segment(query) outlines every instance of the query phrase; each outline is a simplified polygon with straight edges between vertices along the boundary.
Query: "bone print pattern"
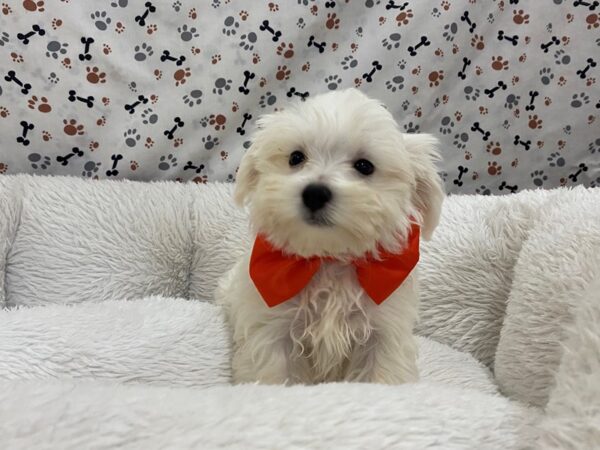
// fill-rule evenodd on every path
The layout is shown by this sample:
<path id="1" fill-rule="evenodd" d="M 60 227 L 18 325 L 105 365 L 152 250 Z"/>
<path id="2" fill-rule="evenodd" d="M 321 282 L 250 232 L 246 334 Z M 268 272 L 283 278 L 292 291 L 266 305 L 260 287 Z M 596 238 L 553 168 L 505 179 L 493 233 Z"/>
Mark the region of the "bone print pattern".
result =
<path id="1" fill-rule="evenodd" d="M 506 194 L 523 189 L 581 184 L 600 186 L 600 89 L 600 7 L 591 1 L 461 0 L 420 1 L 376 0 L 273 0 L 251 2 L 239 0 L 111 0 L 91 2 L 68 0 L 0 0 L 0 173 L 30 173 L 83 176 L 93 178 L 165 179 L 200 182 L 233 180 L 257 118 L 328 90 L 356 87 L 385 102 L 405 132 L 430 132 L 441 138 L 443 159 L 440 170 L 448 192 Z"/>

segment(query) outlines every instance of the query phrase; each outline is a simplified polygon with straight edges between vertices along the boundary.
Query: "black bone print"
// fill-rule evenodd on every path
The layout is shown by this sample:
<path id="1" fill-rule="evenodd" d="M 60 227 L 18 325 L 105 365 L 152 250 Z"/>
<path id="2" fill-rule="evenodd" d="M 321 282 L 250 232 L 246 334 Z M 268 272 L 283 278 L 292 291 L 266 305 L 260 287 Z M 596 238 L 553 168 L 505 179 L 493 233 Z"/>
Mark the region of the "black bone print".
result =
<path id="1" fill-rule="evenodd" d="M 468 168 L 461 165 L 457 166 L 458 174 L 457 178 L 453 180 L 453 184 L 459 187 L 463 186 L 463 180 L 462 182 L 463 175 L 464 175 L 469 172 Z"/>
<path id="2" fill-rule="evenodd" d="M 192 161 L 188 161 L 184 167 L 184 171 L 190 170 L 194 170 L 196 174 L 199 174 L 205 167 L 205 165 L 204 164 L 194 165 Z"/>
<path id="3" fill-rule="evenodd" d="M 174 120 L 174 125 L 171 129 L 165 130 L 163 134 L 170 140 L 174 139 L 174 135 L 176 131 L 184 126 L 184 122 L 182 121 L 180 117 L 175 117 Z"/>
<path id="4" fill-rule="evenodd" d="M 134 114 L 135 113 L 135 109 L 140 103 L 143 104 L 147 104 L 149 100 L 143 95 L 138 95 L 137 99 L 134 103 L 124 105 L 124 109 L 130 113 L 130 114 Z"/>
<path id="5" fill-rule="evenodd" d="M 525 106 L 525 110 L 527 111 L 531 111 L 535 110 L 535 106 L 534 102 L 536 97 L 539 96 L 539 92 L 537 91 L 529 91 L 530 101 L 529 99 L 529 104 Z"/>
<path id="6" fill-rule="evenodd" d="M 476 120 L 471 127 L 471 131 L 475 132 L 479 132 L 482 136 L 482 141 L 487 141 L 491 135 L 491 131 L 485 131 L 481 128 L 480 123 Z"/>
<path id="7" fill-rule="evenodd" d="M 502 81 L 498 81 L 497 86 L 494 87 L 489 89 L 484 89 L 484 93 L 490 98 L 492 98 L 495 96 L 495 92 L 499 89 L 506 90 L 508 86 Z"/>
<path id="8" fill-rule="evenodd" d="M 372 64 L 372 68 L 369 72 L 365 73 L 363 73 L 362 78 L 369 83 L 373 81 L 373 75 L 378 71 L 382 69 L 384 67 L 377 61 L 373 61 Z"/>
<path id="9" fill-rule="evenodd" d="M 568 177 L 571 181 L 576 182 L 577 182 L 578 178 L 581 174 L 583 172 L 587 172 L 588 170 L 588 166 L 584 163 L 580 163 L 578 167 L 578 168 L 577 172 L 568 175 Z"/>
<path id="10" fill-rule="evenodd" d="M 75 90 L 69 90 L 68 100 L 71 102 L 79 101 L 87 105 L 88 108 L 92 108 L 94 104 L 94 98 L 93 96 L 81 97 L 83 96 L 78 96 Z"/>
<path id="11" fill-rule="evenodd" d="M 458 73 L 458 77 L 465 81 L 466 78 L 466 70 L 468 66 L 470 66 L 472 61 L 468 58 L 467 57 L 463 57 L 462 62 L 463 60 L 463 65 L 461 70 Z"/>
<path id="12" fill-rule="evenodd" d="M 135 22 L 139 24 L 141 26 L 145 26 L 146 24 L 146 20 L 149 14 L 151 13 L 155 13 L 156 11 L 156 7 L 149 1 L 144 4 L 144 6 L 146 9 L 143 14 L 135 16 Z"/>
<path id="13" fill-rule="evenodd" d="M 255 73 L 248 71 L 250 70 L 246 70 L 243 72 L 244 78 L 243 85 L 238 88 L 239 92 L 243 93 L 244 95 L 248 95 L 250 91 L 247 86 L 249 81 L 255 78 Z"/>
<path id="14" fill-rule="evenodd" d="M 240 135 L 244 135 L 246 132 L 246 130 L 244 128 L 247 122 L 248 121 L 252 119 L 252 115 L 249 113 L 244 113 L 243 115 L 243 119 L 242 123 L 236 130 Z"/>
<path id="15" fill-rule="evenodd" d="M 82 61 L 89 61 L 93 58 L 90 52 L 90 48 L 91 44 L 95 42 L 93 38 L 92 37 L 86 38 L 87 37 L 82 37 L 80 41 L 84 46 L 84 51 L 78 55 L 79 60 Z"/>
<path id="16" fill-rule="evenodd" d="M 326 1 L 325 4 L 325 8 L 334 8 L 336 5 L 335 1 Z"/>
<path id="17" fill-rule="evenodd" d="M 302 92 L 297 91 L 295 87 L 290 87 L 290 88 L 286 94 L 289 98 L 296 96 L 300 97 L 302 101 L 305 101 L 308 96 L 309 96 L 309 92 L 308 91 Z"/>
<path id="18" fill-rule="evenodd" d="M 180 66 L 186 61 L 186 57 L 184 55 L 180 55 L 179 57 L 172 56 L 169 50 L 164 50 L 161 56 L 160 57 L 161 62 L 170 61 L 174 61 L 176 64 L 176 66 Z"/>
<path id="19" fill-rule="evenodd" d="M 432 43 L 428 40 L 427 36 L 421 36 L 419 43 L 413 46 L 412 45 L 407 48 L 408 51 L 411 57 L 412 55 L 413 57 L 417 55 L 417 50 L 422 46 L 428 46 Z"/>
<path id="20" fill-rule="evenodd" d="M 519 37 L 518 35 L 512 35 L 512 36 L 505 34 L 504 30 L 499 30 L 498 32 L 497 39 L 501 41 L 504 40 L 511 42 L 513 46 L 517 46 Z"/>
<path id="21" fill-rule="evenodd" d="M 505 189 L 509 191 L 511 193 L 516 193 L 518 189 L 518 187 L 517 185 L 513 185 L 513 186 L 508 185 L 506 181 L 502 181 L 502 182 L 498 188 L 501 192 L 502 191 Z"/>
<path id="22" fill-rule="evenodd" d="M 396 4 L 394 0 L 388 0 L 388 2 L 385 8 L 387 9 L 385 10 L 398 9 L 401 11 L 405 9 L 409 4 L 409 2 L 405 2 L 401 4 L 400 5 Z"/>
<path id="23" fill-rule="evenodd" d="M 71 152 L 66 155 L 62 156 L 58 155 L 56 159 L 62 166 L 66 166 L 69 164 L 69 160 L 74 156 L 81 157 L 84 155 L 84 152 L 82 151 L 77 147 L 73 147 L 71 151 Z"/>
<path id="24" fill-rule="evenodd" d="M 573 4 L 576 7 L 581 6 L 588 7 L 589 11 L 594 11 L 600 4 L 600 2 L 596 0 L 592 1 L 593 2 L 579 0 L 575 0 Z"/>
<path id="25" fill-rule="evenodd" d="M 552 45 L 557 45 L 561 42 L 560 41 L 557 36 L 552 36 L 551 40 L 546 43 L 542 43 L 540 46 L 544 53 L 548 53 L 549 49 Z"/>
<path id="26" fill-rule="evenodd" d="M 327 42 L 322 42 L 320 43 L 315 41 L 315 36 L 311 35 L 308 42 L 307 46 L 310 47 L 314 46 L 314 47 L 318 49 L 319 53 L 323 53 L 325 51 L 326 43 Z"/>
<path id="27" fill-rule="evenodd" d="M 30 31 L 26 33 L 17 33 L 17 37 L 24 45 L 28 45 L 30 41 L 30 38 L 34 36 L 35 35 L 44 36 L 47 32 L 35 23 L 33 26 L 32 24 L 32 31 Z"/>
<path id="28" fill-rule="evenodd" d="M 576 71 L 577 75 L 579 75 L 581 79 L 585 79 L 587 76 L 587 72 L 592 68 L 596 67 L 597 64 L 593 58 L 589 58 L 586 60 L 587 64 L 586 67 Z"/>
<path id="29" fill-rule="evenodd" d="M 472 33 L 473 33 L 476 28 L 476 24 L 473 22 L 472 21 L 467 10 L 461 16 L 461 21 L 466 22 L 469 26 L 469 32 Z"/>
<path id="30" fill-rule="evenodd" d="M 5 77 L 6 82 L 13 82 L 19 86 L 21 87 L 21 93 L 25 95 L 29 94 L 29 93 L 32 88 L 31 84 L 22 82 L 18 77 L 17 79 L 16 73 L 14 70 L 10 70 Z"/>
<path id="31" fill-rule="evenodd" d="M 282 35 L 282 32 L 278 30 L 277 31 L 272 28 L 270 24 L 269 20 L 263 20 L 262 24 L 258 27 L 260 31 L 265 31 L 269 32 L 272 36 L 272 40 L 273 42 L 277 42 Z"/>
<path id="32" fill-rule="evenodd" d="M 22 121 L 21 120 L 20 125 L 22 127 L 22 131 L 21 136 L 16 137 L 16 141 L 24 146 L 28 146 L 30 144 L 30 140 L 27 137 L 28 132 L 34 129 L 34 127 L 35 127 L 33 123 L 29 123 L 26 121 Z"/>
<path id="33" fill-rule="evenodd" d="M 112 168 L 106 171 L 106 176 L 109 177 L 116 176 L 119 174 L 119 170 L 117 168 L 119 161 L 123 160 L 123 155 L 119 154 L 112 154 L 111 157 L 112 164 Z"/>
<path id="34" fill-rule="evenodd" d="M 531 142 L 530 140 L 524 141 L 523 141 L 519 134 L 515 135 L 515 136 L 513 141 L 514 145 L 520 145 L 526 150 L 524 151 L 528 151 L 530 150 Z"/>

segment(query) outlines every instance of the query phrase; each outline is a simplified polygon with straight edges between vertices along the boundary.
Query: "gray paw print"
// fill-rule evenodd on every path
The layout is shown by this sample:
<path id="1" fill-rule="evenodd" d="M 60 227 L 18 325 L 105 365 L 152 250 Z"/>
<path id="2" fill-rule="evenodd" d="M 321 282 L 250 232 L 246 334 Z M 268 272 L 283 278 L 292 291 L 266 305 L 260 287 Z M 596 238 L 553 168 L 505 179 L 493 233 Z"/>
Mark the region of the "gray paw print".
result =
<path id="1" fill-rule="evenodd" d="M 47 156 L 41 157 L 43 156 L 38 153 L 32 153 L 28 155 L 28 159 L 31 163 L 31 167 L 34 169 L 38 169 L 39 168 L 43 170 L 47 169 L 51 164 L 51 158 Z"/>
<path id="2" fill-rule="evenodd" d="M 8 33 L 3 31 L 4 32 L 0 33 L 0 48 L 9 42 L 9 35 Z"/>
<path id="3" fill-rule="evenodd" d="M 506 129 L 508 130 L 509 129 L 511 125 L 509 121 L 506 118 L 503 122 L 502 126 Z"/>
<path id="4" fill-rule="evenodd" d="M 481 185 L 483 186 L 481 186 L 475 190 L 477 194 L 484 195 L 491 195 L 491 190 L 485 186 Z"/>
<path id="5" fill-rule="evenodd" d="M 343 70 L 347 70 L 353 68 L 354 68 L 358 65 L 358 61 L 352 56 L 351 55 L 344 57 L 341 63 Z"/>
<path id="6" fill-rule="evenodd" d="M 107 12 L 105 11 L 99 12 L 101 11 L 97 11 L 91 14 L 92 21 L 93 19 L 95 25 L 98 30 L 103 31 L 107 30 L 108 26 L 111 22 L 111 18 L 107 16 Z"/>
<path id="7" fill-rule="evenodd" d="M 436 7 L 434 7 L 431 12 L 432 17 L 437 18 L 439 18 L 441 15 L 441 11 Z"/>
<path id="8" fill-rule="evenodd" d="M 172 4 L 173 9 L 177 12 L 179 12 L 181 9 L 182 3 L 178 0 Z"/>
<path id="9" fill-rule="evenodd" d="M 404 70 L 406 67 L 407 62 L 403 59 L 402 59 L 398 61 L 397 66 L 402 70 Z"/>
<path id="10" fill-rule="evenodd" d="M 180 33 L 180 37 L 182 41 L 187 42 L 191 40 L 195 37 L 199 37 L 199 33 L 197 33 L 197 29 L 194 27 L 189 27 L 185 24 L 180 27 L 177 28 L 177 32 Z"/>
<path id="11" fill-rule="evenodd" d="M 563 129 L 563 132 L 568 135 L 570 135 L 572 131 L 572 127 L 570 125 L 566 125 Z"/>
<path id="12" fill-rule="evenodd" d="M 575 94 L 573 95 L 570 104 L 573 108 L 578 108 L 582 106 L 584 105 L 582 104 L 588 104 L 590 100 L 589 96 L 582 92 L 583 93 Z"/>
<path id="13" fill-rule="evenodd" d="M 413 122 L 411 121 L 407 123 L 409 124 L 404 124 L 404 130 L 408 133 L 416 133 L 419 131 L 420 127 L 418 124 L 413 124 Z"/>
<path id="14" fill-rule="evenodd" d="M 87 161 L 83 167 L 82 176 L 90 178 L 91 177 L 98 172 L 101 165 L 101 162 Z"/>
<path id="15" fill-rule="evenodd" d="M 442 35 L 448 42 L 453 42 L 455 38 L 456 34 L 458 30 L 458 26 L 456 22 L 451 22 L 453 23 L 447 24 L 443 27 L 444 31 Z"/>
<path id="16" fill-rule="evenodd" d="M 68 43 L 62 43 L 55 40 L 51 40 L 47 45 L 46 52 L 46 56 L 51 58 L 57 59 L 59 55 L 63 55 L 67 53 Z"/>
<path id="17" fill-rule="evenodd" d="M 545 175 L 543 170 L 537 170 L 533 172 L 529 175 L 533 178 L 533 184 L 538 187 L 542 186 L 544 182 L 549 178 Z"/>
<path id="18" fill-rule="evenodd" d="M 171 154 L 170 154 L 166 156 L 161 156 L 159 160 L 158 169 L 165 171 L 171 169 L 169 168 L 173 167 L 177 166 L 177 158 L 175 157 Z"/>
<path id="19" fill-rule="evenodd" d="M 237 28 L 239 28 L 239 22 L 237 22 L 233 16 L 229 16 L 225 18 L 224 22 L 224 26 L 222 30 L 223 34 L 227 35 L 228 36 L 232 36 L 236 34 L 237 32 Z"/>
<path id="20" fill-rule="evenodd" d="M 493 24 L 495 20 L 494 15 L 491 13 L 489 13 L 487 19 L 488 23 Z"/>
<path id="21" fill-rule="evenodd" d="M 137 92 L 137 85 L 135 81 L 133 81 L 129 83 L 128 86 L 131 91 L 135 93 Z"/>
<path id="22" fill-rule="evenodd" d="M 364 36 L 363 35 L 363 29 L 362 27 L 358 27 L 355 31 L 357 36 L 360 37 Z"/>
<path id="23" fill-rule="evenodd" d="M 469 137 L 468 133 L 464 132 L 455 135 L 453 145 L 457 147 L 457 148 L 461 150 L 465 148 L 467 143 L 469 139 Z"/>
<path id="24" fill-rule="evenodd" d="M 410 104 L 411 103 L 407 100 L 404 100 L 401 105 L 401 106 L 403 110 L 403 111 L 407 111 Z"/>
<path id="25" fill-rule="evenodd" d="M 329 90 L 336 90 L 340 84 L 341 84 L 342 80 L 338 75 L 330 75 L 325 78 L 324 82 L 326 83 Z"/>
<path id="26" fill-rule="evenodd" d="M 541 69 L 539 73 L 541 77 L 541 80 L 542 84 L 546 85 L 550 84 L 551 80 L 554 78 L 554 74 L 552 72 L 550 68 L 545 67 Z"/>
<path id="27" fill-rule="evenodd" d="M 128 0 L 119 0 L 111 2 L 111 6 L 114 7 L 126 8 L 128 5 Z"/>
<path id="28" fill-rule="evenodd" d="M 132 148 L 135 147 L 141 136 L 137 133 L 137 129 L 133 128 L 134 129 L 129 129 L 124 133 L 125 143 L 128 147 Z"/>
<path id="29" fill-rule="evenodd" d="M 226 79 L 221 77 L 217 79 L 216 79 L 214 84 L 215 86 L 212 90 L 214 94 L 222 95 L 225 91 L 229 91 L 231 88 L 232 79 Z"/>
<path id="30" fill-rule="evenodd" d="M 404 77 L 400 75 L 396 75 L 398 76 L 394 76 L 391 80 L 386 80 L 385 85 L 387 89 L 392 91 L 393 92 L 403 89 L 404 85 Z"/>
<path id="31" fill-rule="evenodd" d="M 210 135 L 207 136 L 202 138 L 202 141 L 206 150 L 211 150 L 217 146 L 219 145 L 219 141 L 218 137 L 214 137 L 214 138 Z"/>
<path id="32" fill-rule="evenodd" d="M 60 81 L 59 77 L 57 77 L 56 73 L 52 72 L 51 72 L 48 77 L 48 81 L 49 81 L 54 84 L 56 84 Z"/>
<path id="33" fill-rule="evenodd" d="M 567 65 L 569 64 L 571 60 L 570 56 L 566 54 L 564 49 L 559 49 L 554 53 L 555 63 L 558 65 Z"/>
<path id="34" fill-rule="evenodd" d="M 440 132 L 445 135 L 450 133 L 455 124 L 454 123 L 450 117 L 451 116 L 444 116 L 441 120 L 441 125 L 439 129 Z"/>
<path id="35" fill-rule="evenodd" d="M 221 4 L 220 0 L 212 0 L 211 6 L 216 9 L 217 8 L 219 8 Z"/>
<path id="36" fill-rule="evenodd" d="M 204 128 L 206 128 L 207 127 L 209 122 L 209 118 L 205 116 L 200 119 L 199 120 L 199 124 Z"/>
<path id="37" fill-rule="evenodd" d="M 600 153 L 600 138 L 596 138 L 595 140 L 589 143 L 588 148 L 588 149 L 591 154 L 595 154 L 596 152 Z"/>
<path id="38" fill-rule="evenodd" d="M 306 25 L 304 20 L 303 18 L 299 18 L 296 24 L 298 28 L 303 29 L 305 26 Z"/>
<path id="39" fill-rule="evenodd" d="M 551 153 L 549 157 L 547 158 L 550 167 L 561 167 L 565 166 L 566 162 L 566 160 L 561 155 L 559 152 L 554 152 L 556 153 Z"/>
<path id="40" fill-rule="evenodd" d="M 144 42 L 140 45 L 142 46 L 136 45 L 134 48 L 134 59 L 139 62 L 145 61 L 148 57 L 152 56 L 154 52 L 152 47 Z"/>
<path id="41" fill-rule="evenodd" d="M 150 108 L 146 108 L 148 109 L 143 110 L 141 114 L 142 122 L 143 124 L 148 125 L 152 125 L 156 124 L 158 120 L 158 115 Z"/>
<path id="42" fill-rule="evenodd" d="M 504 106 L 508 109 L 512 109 L 514 107 L 518 106 L 520 98 L 521 97 L 514 94 L 509 94 L 506 98 Z"/>
<path id="43" fill-rule="evenodd" d="M 471 87 L 473 86 L 466 86 L 464 89 L 465 97 L 466 99 L 471 101 L 475 101 L 479 98 L 480 94 L 480 89 L 476 88 Z"/>
<path id="44" fill-rule="evenodd" d="M 400 45 L 401 34 L 397 33 L 393 33 L 388 36 L 388 37 L 383 39 L 382 42 L 383 47 L 387 49 L 387 50 L 391 50 L 393 48 L 397 49 Z"/>
<path id="45" fill-rule="evenodd" d="M 274 95 L 269 91 L 260 97 L 259 104 L 260 107 L 263 108 L 274 105 L 276 102 L 276 96 Z"/>
<path id="46" fill-rule="evenodd" d="M 239 46 L 243 49 L 248 51 L 252 51 L 257 40 L 257 36 L 255 32 L 250 32 L 246 34 L 242 34 L 240 37 L 240 41 Z"/>
<path id="47" fill-rule="evenodd" d="M 203 94 L 201 90 L 197 89 L 193 90 L 188 94 L 185 94 L 182 98 L 185 104 L 191 107 L 201 104 L 202 100 L 201 98 Z"/>

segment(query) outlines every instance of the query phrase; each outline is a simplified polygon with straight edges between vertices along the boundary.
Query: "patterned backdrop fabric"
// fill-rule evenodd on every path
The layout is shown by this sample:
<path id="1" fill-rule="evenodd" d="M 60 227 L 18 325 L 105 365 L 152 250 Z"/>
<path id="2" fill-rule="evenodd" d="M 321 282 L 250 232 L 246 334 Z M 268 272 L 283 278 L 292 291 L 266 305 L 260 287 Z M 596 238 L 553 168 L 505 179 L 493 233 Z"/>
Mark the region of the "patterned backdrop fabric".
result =
<path id="1" fill-rule="evenodd" d="M 441 137 L 443 159 L 440 169 L 448 192 L 499 194 L 531 188 L 581 184 L 600 185 L 600 7 L 596 1 L 535 0 L 457 1 L 340 0 L 330 1 L 300 0 L 245 1 L 239 0 L 168 1 L 108 0 L 0 0 L 0 171 L 79 176 L 96 178 L 167 179 L 186 181 L 233 181 L 257 116 L 329 90 L 356 87 L 385 102 L 406 132 L 429 132 Z"/>

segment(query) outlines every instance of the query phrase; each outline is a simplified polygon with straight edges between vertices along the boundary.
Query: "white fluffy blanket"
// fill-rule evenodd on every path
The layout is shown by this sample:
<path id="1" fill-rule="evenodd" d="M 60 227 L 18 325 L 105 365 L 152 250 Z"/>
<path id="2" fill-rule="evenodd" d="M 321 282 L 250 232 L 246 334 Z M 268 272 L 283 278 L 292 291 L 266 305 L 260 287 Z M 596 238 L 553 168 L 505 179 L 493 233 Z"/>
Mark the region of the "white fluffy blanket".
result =
<path id="1" fill-rule="evenodd" d="M 230 386 L 228 331 L 218 308 L 210 303 L 216 280 L 244 250 L 248 239 L 244 214 L 231 206 L 229 186 L 99 182 L 19 176 L 0 178 L 0 302 L 10 309 L 0 312 L 0 448 L 216 448 L 529 448 L 594 448 L 598 442 L 600 386 L 599 287 L 589 287 L 591 280 L 600 279 L 600 190 L 584 189 L 526 192 L 509 197 L 449 197 L 435 240 L 423 245 L 421 269 L 420 383 L 401 386 L 334 384 L 311 387 Z"/>

